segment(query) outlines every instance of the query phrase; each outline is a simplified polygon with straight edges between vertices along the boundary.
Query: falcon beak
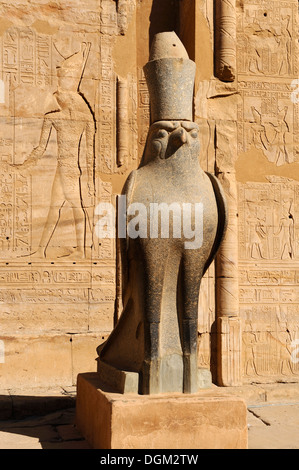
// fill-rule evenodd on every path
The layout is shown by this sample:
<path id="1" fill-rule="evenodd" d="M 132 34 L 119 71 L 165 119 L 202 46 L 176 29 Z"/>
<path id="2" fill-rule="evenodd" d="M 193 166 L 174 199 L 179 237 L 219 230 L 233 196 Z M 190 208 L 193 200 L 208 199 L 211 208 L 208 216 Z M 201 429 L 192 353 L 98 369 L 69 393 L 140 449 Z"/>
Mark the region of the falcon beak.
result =
<path id="1" fill-rule="evenodd" d="M 182 127 L 180 127 L 172 133 L 172 137 L 174 144 L 177 144 L 178 149 L 179 147 L 187 142 L 187 134 L 184 128 Z"/>
<path id="2" fill-rule="evenodd" d="M 175 154 L 178 149 L 184 145 L 187 141 L 187 134 L 186 130 L 182 127 L 180 126 L 172 132 L 171 133 L 169 137 L 168 145 L 166 151 L 165 157 L 166 159 Z"/>

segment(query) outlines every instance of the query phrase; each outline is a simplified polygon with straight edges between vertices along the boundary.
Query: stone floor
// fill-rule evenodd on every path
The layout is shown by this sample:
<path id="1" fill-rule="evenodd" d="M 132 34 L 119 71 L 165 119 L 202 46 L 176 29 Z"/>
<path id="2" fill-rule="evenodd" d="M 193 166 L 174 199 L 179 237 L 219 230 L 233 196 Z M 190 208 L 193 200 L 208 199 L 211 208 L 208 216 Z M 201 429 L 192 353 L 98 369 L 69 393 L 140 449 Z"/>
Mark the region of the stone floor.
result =
<path id="1" fill-rule="evenodd" d="M 75 425 L 75 407 L 76 391 L 75 387 L 70 387 L 66 388 L 21 390 L 8 390 L 0 391 L 0 449 L 89 449 L 88 444 L 78 432 Z"/>
<path id="2" fill-rule="evenodd" d="M 88 444 L 75 428 L 75 389 L 44 390 L 36 390 L 25 393 L 18 391 L 0 391 L 0 449 L 90 449 Z M 227 389 L 228 393 L 244 397 L 247 403 L 248 413 L 248 449 L 299 449 L 299 384 L 277 384 L 262 386 L 256 385 Z M 215 388 L 216 395 L 218 390 Z"/>
<path id="3" fill-rule="evenodd" d="M 253 405 L 248 408 L 248 445 L 249 449 L 299 449 L 299 402 L 295 403 L 278 403 L 259 405 Z"/>
<path id="4" fill-rule="evenodd" d="M 68 408 L 70 409 L 60 410 L 41 417 L 28 417 L 21 420 L 8 420 L 0 422 L 0 449 L 89 449 L 88 444 L 78 432 L 74 424 L 75 408 Z"/>

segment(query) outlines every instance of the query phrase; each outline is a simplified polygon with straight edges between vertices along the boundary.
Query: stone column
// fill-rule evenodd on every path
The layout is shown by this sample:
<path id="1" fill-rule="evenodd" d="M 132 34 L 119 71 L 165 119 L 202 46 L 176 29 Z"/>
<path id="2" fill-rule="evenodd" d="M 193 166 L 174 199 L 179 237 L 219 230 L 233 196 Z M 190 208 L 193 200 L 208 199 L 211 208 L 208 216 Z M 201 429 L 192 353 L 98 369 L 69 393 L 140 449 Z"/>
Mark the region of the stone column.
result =
<path id="1" fill-rule="evenodd" d="M 237 186 L 234 168 L 236 157 L 236 122 L 216 121 L 216 173 L 225 191 L 228 207 L 228 226 L 226 234 L 219 251 L 216 260 L 216 303 L 218 352 L 217 357 L 217 381 L 220 386 L 235 386 L 241 384 L 241 326 L 239 312 L 238 254 L 238 209 Z"/>
<path id="2" fill-rule="evenodd" d="M 235 80 L 236 70 L 236 4 L 235 0 L 215 0 L 214 4 L 215 14 L 214 13 L 215 21 L 214 31 L 215 45 L 215 76 L 222 81 L 230 82 Z"/>

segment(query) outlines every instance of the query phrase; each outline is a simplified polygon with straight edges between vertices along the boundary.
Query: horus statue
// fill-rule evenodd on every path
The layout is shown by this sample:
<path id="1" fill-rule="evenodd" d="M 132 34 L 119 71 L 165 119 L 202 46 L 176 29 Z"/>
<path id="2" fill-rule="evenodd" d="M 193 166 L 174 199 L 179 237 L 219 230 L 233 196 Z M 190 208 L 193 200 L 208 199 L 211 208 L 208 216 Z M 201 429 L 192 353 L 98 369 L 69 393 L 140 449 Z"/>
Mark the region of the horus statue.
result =
<path id="1" fill-rule="evenodd" d="M 120 239 L 122 263 L 122 294 L 123 310 L 115 327 L 105 343 L 98 347 L 98 371 L 105 382 L 123 392 L 130 390 L 141 394 L 178 393 L 196 393 L 199 388 L 197 357 L 198 343 L 198 308 L 201 279 L 212 262 L 223 238 L 227 223 L 227 214 L 224 193 L 216 177 L 202 170 L 199 163 L 199 151 L 200 147 L 198 126 L 193 120 L 193 94 L 195 74 L 195 63 L 190 60 L 182 43 L 174 32 L 157 33 L 152 42 L 149 61 L 144 68 L 150 96 L 151 122 L 143 154 L 139 168 L 130 173 L 123 190 L 127 207 L 137 203 L 146 209 L 139 217 L 139 224 L 143 223 L 146 228 L 146 235 L 133 237 L 128 233 L 126 238 Z M 154 231 L 152 225 L 153 213 L 160 208 L 160 230 Z M 169 234 L 162 233 L 162 223 L 169 223 Z M 187 220 L 191 230 L 181 230 Z M 126 223 L 130 224 L 131 216 L 127 215 Z M 125 381 L 133 386 L 126 388 Z M 189 232 L 194 235 L 192 242 Z"/>

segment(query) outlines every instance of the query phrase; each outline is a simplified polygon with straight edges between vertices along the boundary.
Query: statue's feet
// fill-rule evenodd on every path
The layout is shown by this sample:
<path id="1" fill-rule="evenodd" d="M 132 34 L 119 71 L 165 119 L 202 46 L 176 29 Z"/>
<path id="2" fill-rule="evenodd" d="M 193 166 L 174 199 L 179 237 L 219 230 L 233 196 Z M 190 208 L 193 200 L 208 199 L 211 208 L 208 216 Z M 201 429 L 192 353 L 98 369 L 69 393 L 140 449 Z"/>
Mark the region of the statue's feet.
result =
<path id="1" fill-rule="evenodd" d="M 140 394 L 156 394 L 160 393 L 160 363 L 159 359 L 155 359 L 150 361 L 144 360 L 140 373 Z"/>

